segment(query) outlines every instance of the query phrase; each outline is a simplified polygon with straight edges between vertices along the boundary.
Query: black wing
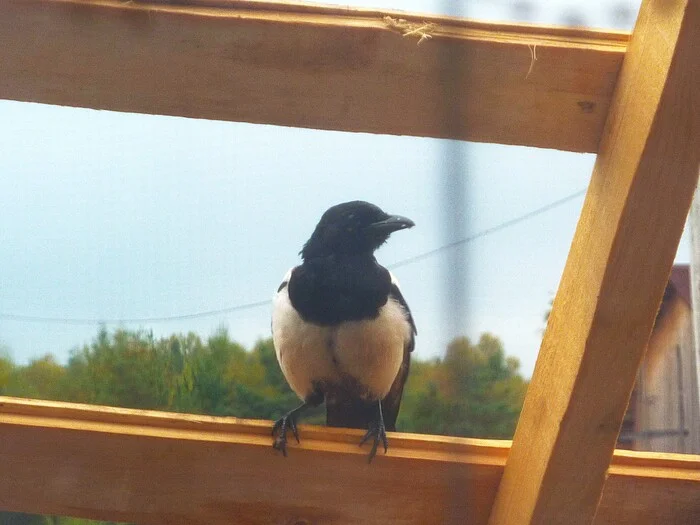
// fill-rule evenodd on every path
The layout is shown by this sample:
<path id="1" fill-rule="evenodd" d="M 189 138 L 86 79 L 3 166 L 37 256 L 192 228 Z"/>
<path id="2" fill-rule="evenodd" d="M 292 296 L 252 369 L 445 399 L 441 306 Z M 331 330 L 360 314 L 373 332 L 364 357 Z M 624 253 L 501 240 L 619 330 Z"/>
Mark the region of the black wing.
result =
<path id="1" fill-rule="evenodd" d="M 407 319 L 411 327 L 411 336 L 410 340 L 408 344 L 408 351 L 411 352 L 414 350 L 415 344 L 415 337 L 417 334 L 417 329 L 411 311 L 398 286 L 394 281 L 391 285 L 390 297 L 398 301 L 404 309 L 406 313 Z"/>
<path id="2" fill-rule="evenodd" d="M 399 412 L 404 386 L 407 379 L 410 367 L 410 353 L 414 350 L 417 331 L 413 317 L 407 304 L 396 283 L 392 282 L 392 286 L 390 296 L 399 302 L 405 310 L 407 320 L 411 327 L 411 335 L 404 348 L 404 355 L 402 364 L 389 392 L 382 402 L 383 413 L 385 425 L 388 431 L 395 431 L 396 420 Z"/>

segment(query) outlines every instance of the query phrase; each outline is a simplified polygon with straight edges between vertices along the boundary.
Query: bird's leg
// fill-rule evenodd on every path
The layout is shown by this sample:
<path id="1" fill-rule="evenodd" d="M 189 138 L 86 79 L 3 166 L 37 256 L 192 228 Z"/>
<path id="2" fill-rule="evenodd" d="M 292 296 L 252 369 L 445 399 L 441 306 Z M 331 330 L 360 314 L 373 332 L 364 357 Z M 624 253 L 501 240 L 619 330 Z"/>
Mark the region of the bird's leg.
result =
<path id="1" fill-rule="evenodd" d="M 275 422 L 272 429 L 272 434 L 274 438 L 273 448 L 281 451 L 286 458 L 287 454 L 286 448 L 287 440 L 287 431 L 291 430 L 297 442 L 300 443 L 298 431 L 296 425 L 296 420 L 299 414 L 308 408 L 312 408 L 317 406 L 324 401 L 324 396 L 322 392 L 317 390 L 307 397 L 304 403 L 289 412 Z"/>
<path id="2" fill-rule="evenodd" d="M 290 411 L 274 423 L 272 430 L 272 434 L 274 438 L 273 447 L 278 450 L 282 451 L 283 455 L 287 457 L 286 443 L 287 445 L 287 431 L 290 429 L 298 444 L 300 442 L 298 432 L 296 425 L 296 419 L 300 413 L 310 406 L 305 402 L 296 408 Z"/>
<path id="3" fill-rule="evenodd" d="M 370 464 L 376 454 L 380 441 L 383 445 L 385 453 L 387 452 L 388 448 L 388 439 L 387 439 L 381 404 L 381 399 L 377 403 L 378 408 L 376 418 L 370 422 L 367 432 L 361 440 L 360 445 L 361 446 L 372 437 L 374 438 L 372 448 L 368 457 L 368 461 Z"/>

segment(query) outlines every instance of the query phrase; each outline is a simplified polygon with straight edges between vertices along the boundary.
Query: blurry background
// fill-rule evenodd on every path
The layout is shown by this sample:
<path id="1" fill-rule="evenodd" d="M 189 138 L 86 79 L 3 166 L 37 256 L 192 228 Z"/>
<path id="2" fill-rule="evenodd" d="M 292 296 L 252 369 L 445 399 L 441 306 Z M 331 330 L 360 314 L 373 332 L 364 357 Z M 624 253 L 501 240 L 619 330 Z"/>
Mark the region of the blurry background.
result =
<path id="1" fill-rule="evenodd" d="M 443 355 L 447 343 L 456 336 L 492 332 L 502 340 L 508 353 L 519 358 L 524 376 L 531 375 L 549 302 L 556 291 L 595 156 L 549 150 L 415 138 L 332 132 L 110 112 L 0 101 L 0 242 L 0 342 L 3 352 L 20 364 L 50 352 L 64 363 L 71 349 L 91 340 L 100 325 L 151 329 L 156 336 L 192 331 L 205 336 L 222 326 L 245 347 L 269 335 L 269 299 L 288 268 L 298 263 L 297 253 L 323 211 L 337 202 L 361 198 L 414 219 L 418 227 L 395 237 L 377 256 L 387 266 L 481 233 L 480 237 L 394 268 L 418 321 L 418 357 Z M 510 20 L 625 29 L 632 28 L 638 2 L 512 1 L 501 0 L 465 2 L 406 0 L 401 9 L 432 13 L 447 13 L 487 20 Z M 463 180 L 458 198 L 446 199 L 446 174 L 456 161 Z M 443 286 L 459 260 L 469 271 L 458 288 Z M 455 308 L 453 295 L 466 302 L 469 319 L 449 322 Z M 348 1 L 355 6 L 393 7 L 394 0 Z M 457 217 L 458 229 L 446 227 L 445 217 Z M 687 261 L 688 249 L 684 239 L 678 259 Z"/>
<path id="2" fill-rule="evenodd" d="M 480 437 L 511 438 L 537 354 L 551 301 L 557 289 L 595 159 L 593 155 L 529 148 L 417 138 L 331 132 L 112 112 L 0 101 L 0 394 L 245 417 L 277 418 L 297 402 L 278 369 L 270 339 L 270 300 L 285 272 L 299 262 L 298 252 L 327 207 L 347 200 L 364 199 L 416 221 L 416 228 L 395 235 L 376 257 L 396 274 L 418 325 L 417 349 L 399 422 L 401 430 Z M 401 10 L 496 20 L 631 30 L 639 7 L 639 1 L 403 0 Z M 659 447 L 655 437 L 638 432 L 653 384 L 636 388 L 620 446 Z M 691 345 L 687 267 L 664 298 L 680 313 L 669 317 Z M 685 435 L 683 415 L 667 419 L 679 399 L 667 396 L 669 408 L 653 426 L 673 438 Z M 0 523 L 44 523 L 45 517 L 0 513 Z M 349 0 L 344 5 L 396 9 L 396 0 Z M 676 262 L 689 262 L 688 235 L 683 235 Z M 657 341 L 660 356 L 677 341 Z M 666 449 L 683 450 L 675 440 Z"/>
<path id="3" fill-rule="evenodd" d="M 501 353 L 510 357 L 510 373 L 528 379 L 532 372 L 550 304 L 558 286 L 595 156 L 550 150 L 419 138 L 333 132 L 123 113 L 0 101 L 0 269 L 0 355 L 8 372 L 0 376 L 0 392 L 31 395 L 33 390 L 17 377 L 22 368 L 40 361 L 58 371 L 87 346 L 118 330 L 154 340 L 193 333 L 203 341 L 224 334 L 247 350 L 270 336 L 270 298 L 287 270 L 299 262 L 298 252 L 326 208 L 342 201 L 362 199 L 413 219 L 418 226 L 397 235 L 377 253 L 381 263 L 390 267 L 399 278 L 418 325 L 416 359 L 427 361 L 444 356 L 454 338 L 467 337 L 475 345 L 484 333 L 496 337 Z M 630 30 L 639 4 L 626 1 L 492 1 L 406 0 L 401 9 L 495 21 L 517 21 Z M 352 6 L 394 8 L 394 0 L 349 1 Z M 126 401 L 85 394 L 85 401 L 120 404 Z M 677 261 L 688 262 L 689 250 L 685 235 Z M 60 393 L 34 388 L 36 397 L 62 397 Z"/>

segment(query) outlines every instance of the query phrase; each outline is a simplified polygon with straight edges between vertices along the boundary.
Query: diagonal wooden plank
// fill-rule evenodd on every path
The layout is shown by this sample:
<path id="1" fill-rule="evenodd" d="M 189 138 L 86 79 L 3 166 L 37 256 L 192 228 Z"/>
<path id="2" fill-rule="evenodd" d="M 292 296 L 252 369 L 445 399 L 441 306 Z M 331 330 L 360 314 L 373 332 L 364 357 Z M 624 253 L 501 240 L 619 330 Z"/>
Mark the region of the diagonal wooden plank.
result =
<path id="1" fill-rule="evenodd" d="M 512 524 L 589 524 L 595 514 L 620 425 L 668 276 L 698 178 L 700 144 L 700 3 L 696 0 L 645 0 L 622 68 L 585 203 L 551 315 L 489 525 Z"/>
<path id="2" fill-rule="evenodd" d="M 135 410 L 0 397 L 0 509 L 137 523 L 145 525 L 310 523 L 335 525 L 376 523 L 425 524 L 486 524 L 511 442 L 402 434 L 392 434 L 389 454 L 377 457 L 371 466 L 366 463 L 366 454 L 357 447 L 361 431 L 302 426 L 302 445 L 293 444 L 286 460 L 271 448 L 270 422 Z M 673 522 L 700 523 L 700 456 L 616 452 L 596 525 L 666 525 Z"/>
<path id="3" fill-rule="evenodd" d="M 489 24 L 451 18 L 372 10 L 243 0 L 135 1 L 113 0 L 0 0 L 0 98 L 89 108 L 346 131 L 450 138 L 595 152 L 628 39 L 626 33 L 507 24 Z M 401 33 L 425 26 L 432 38 L 422 41 Z M 450 127 L 446 113 L 465 125 Z M 463 66 L 453 70 L 446 57 Z"/>

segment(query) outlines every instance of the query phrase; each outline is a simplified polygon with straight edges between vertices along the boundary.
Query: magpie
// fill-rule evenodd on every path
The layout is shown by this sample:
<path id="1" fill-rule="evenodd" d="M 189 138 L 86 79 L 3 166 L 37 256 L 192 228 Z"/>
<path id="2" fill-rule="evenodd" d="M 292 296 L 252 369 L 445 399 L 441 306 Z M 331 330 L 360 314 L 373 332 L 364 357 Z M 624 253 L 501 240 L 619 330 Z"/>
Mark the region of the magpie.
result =
<path id="1" fill-rule="evenodd" d="M 291 431 L 298 443 L 297 418 L 305 409 L 325 403 L 327 426 L 365 429 L 366 433 L 360 442 L 360 446 L 372 438 L 373 442 L 368 460 L 372 462 L 381 441 L 386 454 L 388 447 L 387 431 L 394 431 L 417 332 L 414 320 L 395 277 L 374 258 L 374 251 L 387 241 L 392 232 L 414 227 L 414 222 L 402 216 L 387 214 L 375 205 L 360 200 L 335 205 L 325 212 L 300 253 L 303 263 L 287 272 L 273 299 L 272 331 L 277 360 L 288 383 L 303 403 L 275 422 L 272 431 L 274 448 L 287 455 L 287 432 Z"/>

